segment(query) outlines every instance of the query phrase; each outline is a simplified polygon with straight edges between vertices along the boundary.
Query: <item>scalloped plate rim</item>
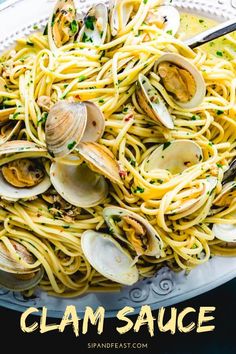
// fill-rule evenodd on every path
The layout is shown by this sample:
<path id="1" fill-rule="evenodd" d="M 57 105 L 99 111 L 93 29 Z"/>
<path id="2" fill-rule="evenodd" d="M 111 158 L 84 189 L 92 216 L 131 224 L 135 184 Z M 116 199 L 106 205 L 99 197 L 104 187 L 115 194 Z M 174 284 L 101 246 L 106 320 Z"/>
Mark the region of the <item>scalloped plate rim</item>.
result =
<path id="1" fill-rule="evenodd" d="M 208 267 L 213 268 L 222 265 L 226 265 L 226 269 L 217 277 L 213 277 L 213 280 L 198 286 L 194 282 L 194 287 L 190 287 L 186 290 L 181 292 L 181 282 L 185 281 L 185 286 L 193 280 L 188 280 L 183 276 L 183 272 L 177 273 L 170 272 L 173 283 L 173 288 L 165 294 L 160 294 L 156 296 L 157 300 L 146 304 L 151 306 L 152 310 L 156 310 L 162 306 L 170 306 L 185 301 L 209 291 L 231 280 L 236 277 L 236 260 L 232 258 L 232 269 L 229 270 L 229 258 L 214 257 L 205 264 L 197 267 L 190 274 L 197 274 L 198 278 L 200 272 L 203 276 Z M 67 302 L 73 303 L 78 307 L 81 299 L 83 301 L 88 297 L 92 296 L 92 299 L 98 297 L 108 297 L 107 293 L 101 293 L 96 297 L 96 293 L 84 295 L 80 297 L 69 299 L 52 297 L 41 291 L 38 291 L 39 297 L 34 300 L 24 300 L 14 299 L 13 292 L 7 292 L 8 298 L 2 300 L 0 293 L 0 306 L 20 312 L 24 312 L 30 305 L 40 309 L 44 306 L 47 306 L 47 301 L 50 297 L 51 302 L 60 303 L 60 310 L 52 309 L 48 309 L 48 316 L 54 318 L 60 318 L 64 312 L 64 307 L 69 304 Z M 204 0 L 197 0 L 189 2 L 185 0 L 173 0 L 173 4 L 186 12 L 199 13 L 207 17 L 214 18 L 220 21 L 232 17 L 231 7 L 225 5 L 215 4 L 214 0 L 208 0 L 206 5 Z M 149 286 L 148 280 L 140 282 L 132 287 L 127 287 L 122 290 L 121 295 L 129 294 L 136 289 L 146 291 L 145 286 L 148 287 L 148 298 L 151 294 L 151 285 Z M 16 0 L 13 6 L 7 6 L 9 2 L 0 5 L 0 17 L 6 10 L 17 9 L 21 4 L 23 0 Z M 122 305 L 120 301 L 126 298 L 122 297 L 116 304 L 117 309 L 109 309 L 104 313 L 107 318 L 115 317 Z M 142 300 L 137 301 L 132 303 L 135 309 L 132 315 L 139 313 L 140 306 L 144 304 Z M 175 285 L 179 287 L 180 294 L 171 294 L 175 289 Z M 5 37 L 6 41 L 16 37 L 16 31 L 11 36 Z M 46 13 L 44 18 L 39 18 L 38 22 L 41 26 L 46 17 Z M 84 311 L 78 308 L 79 317 L 83 317 Z M 236 2 L 233 0 L 230 2 L 235 4 L 234 11 L 236 17 Z M 30 27 L 23 27 L 27 35 Z M 163 278 L 159 281 L 165 280 L 165 272 L 162 273 Z M 210 7 L 210 3 L 216 5 L 214 9 Z M 222 8 L 219 14 L 219 5 L 226 8 Z M 83 2 L 83 8 L 89 0 Z M 88 302 L 87 306 L 95 307 Z M 99 301 L 95 306 L 102 305 Z M 41 301 L 37 306 L 37 299 Z M 34 315 L 41 315 L 40 311 Z M 43 0 L 48 5 L 49 1 Z M 162 271 L 163 267 L 157 274 L 158 275 Z M 128 300 L 131 305 L 133 300 Z M 142 282 L 141 287 L 137 288 Z M 169 3 L 168 0 L 164 2 Z M 151 280 L 154 281 L 155 277 Z M 35 24 L 34 22 L 31 27 Z M 28 304 L 29 306 L 24 306 Z"/>

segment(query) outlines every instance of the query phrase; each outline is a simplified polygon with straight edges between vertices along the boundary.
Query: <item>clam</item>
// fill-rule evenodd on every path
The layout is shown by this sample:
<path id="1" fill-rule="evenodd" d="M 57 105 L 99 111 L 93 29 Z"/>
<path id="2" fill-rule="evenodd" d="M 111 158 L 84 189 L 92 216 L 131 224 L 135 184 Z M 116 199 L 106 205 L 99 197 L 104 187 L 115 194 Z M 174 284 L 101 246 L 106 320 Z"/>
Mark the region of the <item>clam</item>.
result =
<path id="1" fill-rule="evenodd" d="M 87 14 L 84 19 L 84 24 L 79 33 L 78 37 L 78 41 L 83 42 L 85 42 L 93 44 L 97 46 L 102 45 L 105 41 L 107 33 L 108 19 L 108 11 L 106 5 L 102 3 L 98 3 L 100 4 L 95 5 L 91 8 Z"/>
<path id="2" fill-rule="evenodd" d="M 86 101 L 78 103 L 72 102 L 60 101 L 51 108 L 46 122 L 45 129 L 46 141 L 47 147 L 51 155 L 56 158 L 60 158 L 70 154 L 80 142 L 92 141 L 93 142 L 98 140 L 103 135 L 105 123 L 105 120 L 103 115 L 99 108 L 94 103 Z"/>
<path id="3" fill-rule="evenodd" d="M 223 186 L 223 188 L 221 192 L 215 199 L 213 203 L 215 205 L 219 207 L 228 207 L 231 203 L 234 197 L 235 199 L 236 197 L 236 181 L 232 181 L 227 183 Z"/>
<path id="4" fill-rule="evenodd" d="M 124 29 L 127 24 L 128 23 L 133 10 L 133 4 L 128 2 L 124 2 L 121 0 L 115 0 L 111 2 L 113 3 L 112 4 L 110 12 L 109 20 L 111 31 L 112 36 L 116 36 L 122 29 Z M 120 16 L 117 15 L 120 14 Z"/>
<path id="5" fill-rule="evenodd" d="M 134 265 L 134 261 L 130 255 L 126 250 L 122 248 L 120 244 L 109 235 L 103 233 L 99 233 L 91 230 L 88 230 L 82 234 L 81 239 L 81 246 L 84 254 L 88 261 L 94 269 L 105 277 L 113 281 L 121 284 L 130 286 L 134 284 L 138 281 L 139 276 L 137 267 Z"/>
<path id="6" fill-rule="evenodd" d="M 158 147 L 145 161 L 144 168 L 147 173 L 160 169 L 167 170 L 173 175 L 179 174 L 188 168 L 199 163 L 203 159 L 203 155 L 201 147 L 196 143 L 190 140 L 175 140 L 177 141 L 168 142 Z"/>
<path id="7" fill-rule="evenodd" d="M 223 180 L 223 184 L 227 183 L 228 182 L 233 180 L 236 176 L 236 159 L 233 159 L 233 160 L 230 165 L 228 169 L 224 174 Z"/>
<path id="8" fill-rule="evenodd" d="M 214 236 L 218 239 L 231 244 L 233 245 L 233 243 L 235 248 L 236 246 L 236 225 L 234 224 L 225 224 L 215 223 L 213 226 L 212 231 Z M 235 213 L 230 216 L 235 220 L 236 216 L 236 213 Z"/>
<path id="9" fill-rule="evenodd" d="M 112 206 L 110 207 L 106 207 L 103 212 L 103 215 L 106 222 L 113 234 L 115 236 L 124 242 L 129 244 L 136 252 L 138 256 L 146 255 L 147 256 L 152 256 L 157 258 L 161 256 L 161 251 L 163 247 L 163 243 L 161 238 L 157 232 L 151 224 L 145 219 L 139 215 L 135 213 L 119 207 Z"/>
<path id="10" fill-rule="evenodd" d="M 148 13 L 148 14 L 144 22 L 150 25 L 154 24 L 165 32 L 170 34 L 174 36 L 178 31 L 180 26 L 180 15 L 178 11 L 175 7 L 166 5 L 162 6 L 161 6 L 151 9 Z"/>
<path id="11" fill-rule="evenodd" d="M 0 146 L 0 197 L 8 200 L 29 199 L 45 192 L 49 188 L 51 184 L 50 180 L 45 171 L 42 163 L 39 159 L 47 156 L 47 150 L 31 142 L 23 141 L 16 141 L 18 140 L 5 143 Z"/>
<path id="12" fill-rule="evenodd" d="M 108 187 L 106 182 L 103 176 L 97 174 L 90 169 L 84 164 L 80 165 L 65 165 L 58 162 L 54 162 L 51 166 L 50 173 L 51 181 L 54 187 L 58 193 L 64 199 L 71 204 L 75 206 L 84 208 L 93 207 L 101 203 L 106 197 L 108 193 Z"/>
<path id="13" fill-rule="evenodd" d="M 217 184 L 217 178 L 213 177 L 208 177 L 208 178 L 203 181 L 202 180 L 203 186 L 202 191 L 196 196 L 192 196 L 191 193 L 188 198 L 181 200 L 181 204 L 176 207 L 175 208 L 174 202 L 171 206 L 171 210 L 166 212 L 165 214 L 168 215 L 173 215 L 182 214 L 181 217 L 185 217 L 192 214 L 198 210 L 204 205 L 211 194 L 212 192 L 215 188 Z M 193 189 L 193 193 L 195 192 Z"/>
<path id="14" fill-rule="evenodd" d="M 169 129 L 173 129 L 174 125 L 173 120 L 166 106 L 164 101 L 161 96 L 156 89 L 150 82 L 148 78 L 142 74 L 140 74 L 138 80 L 138 88 L 136 92 L 139 104 L 142 108 L 147 114 L 149 116 L 154 120 L 160 123 Z"/>
<path id="15" fill-rule="evenodd" d="M 202 75 L 198 70 L 192 63 L 182 56 L 177 54 L 169 53 L 170 54 L 165 54 L 159 58 L 156 64 L 157 71 L 161 79 L 161 82 L 165 88 L 167 92 L 171 95 L 173 99 L 176 104 L 183 108 L 189 109 L 194 108 L 200 105 L 203 101 L 206 94 L 206 85 Z"/>
<path id="16" fill-rule="evenodd" d="M 77 150 L 78 152 L 87 163 L 91 170 L 104 176 L 114 183 L 122 185 L 123 183 L 120 176 L 120 169 L 118 163 L 115 158 L 115 157 L 108 148 L 104 146 L 97 143 L 91 142 L 93 143 L 86 142 L 88 143 L 79 143 Z"/>
<path id="17" fill-rule="evenodd" d="M 76 10 L 75 5 L 73 0 L 59 0 L 56 4 L 48 22 L 48 38 L 50 50 L 54 52 L 59 48 L 69 42 L 74 40 L 76 34 L 78 33 L 79 27 L 78 21 L 76 19 Z"/>
<path id="18" fill-rule="evenodd" d="M 44 272 L 42 266 L 36 260 L 32 254 L 22 245 L 16 241 L 10 240 L 10 244 L 12 249 L 14 253 L 14 257 L 0 240 L 0 285 L 10 290 L 17 291 L 22 291 L 30 289 L 34 287 L 39 283 L 43 276 Z"/>

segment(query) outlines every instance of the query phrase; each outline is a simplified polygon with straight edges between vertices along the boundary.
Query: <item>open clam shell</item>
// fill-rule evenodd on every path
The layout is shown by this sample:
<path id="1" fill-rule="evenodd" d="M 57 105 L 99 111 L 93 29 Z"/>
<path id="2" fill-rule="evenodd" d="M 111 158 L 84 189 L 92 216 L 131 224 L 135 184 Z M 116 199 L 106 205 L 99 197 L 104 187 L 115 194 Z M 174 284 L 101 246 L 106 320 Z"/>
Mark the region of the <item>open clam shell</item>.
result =
<path id="1" fill-rule="evenodd" d="M 111 3 L 111 8 L 110 13 L 109 20 L 111 31 L 112 36 L 116 36 L 121 30 L 125 28 L 125 27 L 129 21 L 131 14 L 133 10 L 133 7 L 132 3 L 124 2 L 121 0 L 112 0 Z"/>
<path id="2" fill-rule="evenodd" d="M 53 157 L 58 158 L 64 157 L 72 152 L 80 142 L 91 141 L 96 141 L 103 135 L 105 124 L 105 120 L 103 115 L 99 108 L 93 103 L 88 101 L 76 103 L 74 102 L 60 101 L 52 107 L 49 113 L 45 127 L 46 142 L 48 150 Z"/>
<path id="3" fill-rule="evenodd" d="M 236 181 L 231 181 L 233 182 L 229 182 L 224 185 L 222 190 L 220 194 L 216 197 L 213 203 L 215 205 L 221 207 L 226 207 L 230 205 L 233 198 L 236 198 Z"/>
<path id="4" fill-rule="evenodd" d="M 22 291 L 30 289 L 34 287 L 39 283 L 43 276 L 44 272 L 43 268 L 36 261 L 32 254 L 22 245 L 14 241 L 10 241 L 15 251 L 16 259 L 13 258 L 1 241 L 0 244 L 0 285 L 10 290 L 17 291 Z M 24 264 L 20 263 L 21 259 L 30 266 L 25 268 Z M 36 264 L 36 266 L 33 265 Z"/>
<path id="5" fill-rule="evenodd" d="M 27 279 L 27 277 L 18 277 L 14 274 L 3 271 L 0 270 L 0 286 L 12 291 L 25 291 L 33 288 L 37 286 L 43 278 L 44 272 L 43 268 L 41 267 L 39 271 L 38 271 L 31 277 Z"/>
<path id="6" fill-rule="evenodd" d="M 138 281 L 139 276 L 137 267 L 134 265 L 134 261 L 127 251 L 120 246 L 120 244 L 109 235 L 88 230 L 82 234 L 81 239 L 81 246 L 84 253 L 88 261 L 94 269 L 105 277 L 113 281 L 121 284 L 130 286 L 134 284 Z"/>
<path id="7" fill-rule="evenodd" d="M 173 175 L 181 173 L 188 168 L 194 165 L 199 163 L 203 159 L 203 155 L 201 147 L 196 143 L 190 140 L 177 140 L 170 142 L 166 143 L 158 147 L 146 160 L 144 167 L 146 172 L 150 172 L 159 169 L 167 170 Z"/>
<path id="8" fill-rule="evenodd" d="M 101 203 L 106 197 L 108 193 L 108 186 L 103 176 L 97 174 L 91 170 L 84 164 L 79 166 L 73 165 L 66 165 L 56 162 L 51 165 L 50 173 L 51 181 L 54 187 L 61 197 L 71 204 L 75 206 L 84 208 L 93 207 Z"/>
<path id="9" fill-rule="evenodd" d="M 171 211 L 166 212 L 166 215 L 176 215 L 181 214 L 181 217 L 185 217 L 192 214 L 201 208 L 206 202 L 208 198 L 211 193 L 215 188 L 217 184 L 217 178 L 213 177 L 208 177 L 204 182 L 203 188 L 201 193 L 196 197 L 191 197 L 191 194 L 189 198 L 190 199 L 187 199 L 183 200 L 179 206 L 175 208 L 172 207 Z"/>
<path id="10" fill-rule="evenodd" d="M 217 223 L 213 225 L 212 231 L 214 236 L 218 239 L 228 243 L 232 244 L 232 246 L 236 247 L 236 225 L 234 224 L 223 224 Z M 236 213 L 234 213 L 230 216 L 234 219 L 236 218 Z"/>
<path id="11" fill-rule="evenodd" d="M 169 53 L 162 56 L 157 60 L 156 65 L 157 71 L 166 90 L 171 95 L 173 99 L 176 104 L 183 108 L 189 109 L 194 108 L 200 105 L 203 101 L 206 94 L 206 85 L 203 77 L 201 73 L 192 63 L 182 56 L 178 54 Z"/>
<path id="12" fill-rule="evenodd" d="M 56 4 L 48 22 L 48 38 L 50 50 L 54 52 L 59 48 L 65 44 L 73 40 L 79 29 L 79 25 L 76 19 L 76 10 L 75 5 L 73 0 L 59 0 Z"/>
<path id="13" fill-rule="evenodd" d="M 47 174 L 45 173 L 38 184 L 30 187 L 17 187 L 15 183 L 9 183 L 10 179 L 8 178 L 12 178 L 15 180 L 16 175 L 15 174 L 16 167 L 10 167 L 8 161 L 5 165 L 4 158 L 8 158 L 12 161 L 10 162 L 22 159 L 22 163 L 25 156 L 22 158 L 22 153 L 27 154 L 27 159 L 31 159 L 34 160 L 35 158 L 48 157 L 46 149 L 31 142 L 23 141 L 19 141 L 11 141 L 1 145 L 0 148 L 0 159 L 2 159 L 0 167 L 0 196 L 4 199 L 10 200 L 14 201 L 20 199 L 28 199 L 36 196 L 43 193 L 50 187 L 51 183 L 49 178 Z M 11 170 L 7 173 L 6 167 Z M 29 176 L 32 171 L 29 171 L 28 174 Z M 26 173 L 24 177 L 28 177 Z M 20 162 L 19 167 L 20 169 Z"/>
<path id="14" fill-rule="evenodd" d="M 140 74 L 138 80 L 138 88 L 136 92 L 139 104 L 142 108 L 147 114 L 149 116 L 154 120 L 160 123 L 169 129 L 173 129 L 174 125 L 173 120 L 166 106 L 164 101 L 161 96 L 158 92 L 153 86 L 150 82 L 148 78 L 142 74 Z"/>
<path id="15" fill-rule="evenodd" d="M 118 207 L 112 206 L 110 207 L 106 207 L 103 212 L 103 215 L 106 222 L 113 234 L 124 242 L 129 243 L 134 249 L 138 255 L 142 255 L 153 256 L 157 258 L 161 256 L 161 251 L 163 247 L 163 241 L 154 228 L 148 221 L 139 215 L 135 213 L 125 209 Z"/>
<path id="16" fill-rule="evenodd" d="M 78 153 L 80 154 L 87 163 L 90 168 L 94 171 L 104 176 L 113 182 L 119 184 L 123 184 L 122 180 L 119 173 L 119 165 L 114 156 L 109 149 L 104 146 L 97 143 L 80 143 L 77 148 Z"/>
<path id="17" fill-rule="evenodd" d="M 162 5 L 164 6 L 159 6 L 150 10 L 144 22 L 150 25 L 154 24 L 165 32 L 166 32 L 174 36 L 178 31 L 180 26 L 180 15 L 178 11 L 175 7 L 168 5 Z"/>
<path id="18" fill-rule="evenodd" d="M 91 8 L 87 14 L 84 19 L 84 24 L 79 33 L 78 37 L 78 41 L 83 42 L 87 42 L 93 44 L 97 46 L 102 45 L 105 41 L 107 33 L 108 19 L 108 11 L 106 5 L 102 3 L 98 3 L 100 4 L 95 5 Z"/>

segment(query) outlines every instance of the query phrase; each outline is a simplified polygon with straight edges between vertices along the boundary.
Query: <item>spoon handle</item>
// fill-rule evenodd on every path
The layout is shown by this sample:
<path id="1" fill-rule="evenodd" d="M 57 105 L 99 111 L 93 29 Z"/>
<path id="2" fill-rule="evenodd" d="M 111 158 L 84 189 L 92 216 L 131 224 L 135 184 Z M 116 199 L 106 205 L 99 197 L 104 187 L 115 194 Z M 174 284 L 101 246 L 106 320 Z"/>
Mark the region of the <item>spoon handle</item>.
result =
<path id="1" fill-rule="evenodd" d="M 201 33 L 200 34 L 189 39 L 184 42 L 186 44 L 192 49 L 193 49 L 213 40 L 232 32 L 236 30 L 236 18 L 232 20 L 228 21 L 214 27 L 208 30 Z"/>

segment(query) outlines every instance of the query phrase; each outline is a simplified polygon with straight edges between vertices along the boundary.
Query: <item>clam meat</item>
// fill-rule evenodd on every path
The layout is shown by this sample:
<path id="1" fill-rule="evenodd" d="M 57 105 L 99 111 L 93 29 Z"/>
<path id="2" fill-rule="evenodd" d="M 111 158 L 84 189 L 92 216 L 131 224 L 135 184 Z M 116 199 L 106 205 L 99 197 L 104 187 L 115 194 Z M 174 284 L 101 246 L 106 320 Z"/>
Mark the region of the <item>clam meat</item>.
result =
<path id="1" fill-rule="evenodd" d="M 5 143 L 0 146 L 0 156 L 1 160 L 0 169 L 0 196 L 4 199 L 11 200 L 26 199 L 34 197 L 46 191 L 51 185 L 50 179 L 46 173 L 43 163 L 40 159 L 44 158 L 48 158 L 46 149 L 43 148 L 33 143 L 24 141 L 18 141 L 16 140 Z"/>
<path id="2" fill-rule="evenodd" d="M 152 256 L 158 258 L 161 256 L 161 251 L 163 247 L 163 243 L 161 238 L 158 233 L 150 223 L 145 219 L 139 215 L 135 213 L 119 207 L 112 206 L 110 207 L 106 207 L 103 212 L 104 218 L 112 233 L 116 237 L 124 242 L 129 244 L 132 249 L 136 252 L 138 256 L 146 255 L 147 256 Z"/>
<path id="3" fill-rule="evenodd" d="M 198 70 L 192 63 L 182 56 L 178 54 L 168 53 L 170 54 L 165 54 L 158 59 L 156 65 L 158 75 L 160 76 L 161 82 L 165 88 L 176 104 L 183 108 L 191 109 L 196 107 L 200 105 L 203 101 L 206 94 L 206 85 L 202 75 Z"/>
<path id="4" fill-rule="evenodd" d="M 48 22 L 48 38 L 50 50 L 54 52 L 59 48 L 73 40 L 78 32 L 79 28 L 78 20 L 77 22 L 76 17 L 76 10 L 75 5 L 73 0 L 59 0 L 56 4 Z"/>

